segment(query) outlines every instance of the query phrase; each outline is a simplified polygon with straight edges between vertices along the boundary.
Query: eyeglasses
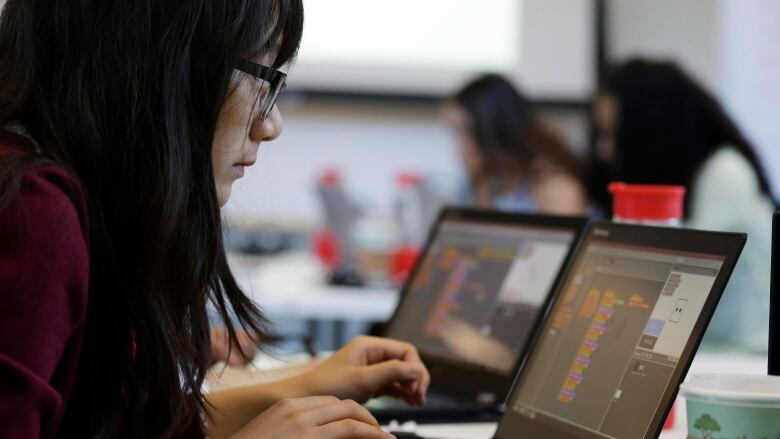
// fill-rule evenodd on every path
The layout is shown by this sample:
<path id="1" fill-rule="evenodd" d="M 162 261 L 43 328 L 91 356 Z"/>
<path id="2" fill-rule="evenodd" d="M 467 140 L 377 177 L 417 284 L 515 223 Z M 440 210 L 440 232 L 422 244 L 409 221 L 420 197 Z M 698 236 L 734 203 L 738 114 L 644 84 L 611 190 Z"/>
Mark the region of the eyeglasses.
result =
<path id="1" fill-rule="evenodd" d="M 259 119 L 266 119 L 274 106 L 279 95 L 284 91 L 286 84 L 286 74 L 276 69 L 259 64 L 245 59 L 241 59 L 236 66 L 237 69 L 254 77 L 260 83 L 259 88 L 258 101 L 260 106 Z"/>

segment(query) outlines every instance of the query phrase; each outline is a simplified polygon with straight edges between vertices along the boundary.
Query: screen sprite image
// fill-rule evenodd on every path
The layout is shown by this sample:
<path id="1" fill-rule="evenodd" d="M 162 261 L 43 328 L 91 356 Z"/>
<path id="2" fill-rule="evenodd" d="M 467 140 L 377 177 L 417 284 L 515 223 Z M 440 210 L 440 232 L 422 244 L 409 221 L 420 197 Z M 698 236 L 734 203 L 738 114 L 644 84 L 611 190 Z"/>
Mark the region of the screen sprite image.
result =
<path id="1" fill-rule="evenodd" d="M 447 221 L 442 224 L 406 291 L 406 296 L 396 319 L 406 322 L 393 328 L 391 336 L 412 342 L 425 354 L 473 364 L 504 374 L 512 372 L 527 338 L 522 334 L 528 334 L 562 266 L 575 235 L 573 231 L 565 229 L 477 223 L 465 221 Z"/>
<path id="2" fill-rule="evenodd" d="M 514 414 L 569 431 L 591 432 L 592 436 L 609 438 L 644 437 L 707 299 L 725 258 L 717 255 L 697 254 L 595 241 L 592 240 L 563 285 L 562 296 L 556 303 L 509 406 Z"/>

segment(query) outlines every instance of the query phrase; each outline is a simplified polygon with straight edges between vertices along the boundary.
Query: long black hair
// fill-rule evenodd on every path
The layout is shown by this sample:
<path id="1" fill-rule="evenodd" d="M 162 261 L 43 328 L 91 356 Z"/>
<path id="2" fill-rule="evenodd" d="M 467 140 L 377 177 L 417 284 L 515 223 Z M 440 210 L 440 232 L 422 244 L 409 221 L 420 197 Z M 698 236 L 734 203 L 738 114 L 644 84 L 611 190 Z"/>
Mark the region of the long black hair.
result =
<path id="1" fill-rule="evenodd" d="M 472 80 L 453 96 L 452 100 L 463 109 L 469 117 L 473 136 L 477 147 L 486 167 L 499 175 L 529 179 L 534 177 L 534 165 L 538 163 L 537 159 L 544 158 L 548 164 L 577 178 L 581 177 L 581 166 L 577 158 L 560 137 L 544 125 L 539 118 L 535 107 L 524 95 L 503 76 L 495 74 L 486 74 Z"/>
<path id="2" fill-rule="evenodd" d="M 243 294 L 229 270 L 222 240 L 220 214 L 211 161 L 212 144 L 221 107 L 235 86 L 233 69 L 239 59 L 276 54 L 273 66 L 280 67 L 295 58 L 303 25 L 303 0 L 128 0 L 119 1 L 7 0 L 0 21 L 0 125 L 18 120 L 40 145 L 41 154 L 4 160 L 0 175 L 1 199 L 8 200 L 26 167 L 37 161 L 53 162 L 72 172 L 87 195 L 89 212 L 90 280 L 85 333 L 75 386 L 59 434 L 69 437 L 155 437 L 171 435 L 192 417 L 202 415 L 205 402 L 200 389 L 209 363 L 208 301 L 214 302 L 234 341 L 236 336 L 228 314 L 234 314 L 241 326 L 263 337 L 268 327 L 262 312 Z"/>
<path id="3" fill-rule="evenodd" d="M 734 148 L 746 159 L 755 173 L 760 189 L 769 199 L 773 199 L 768 178 L 753 147 L 715 98 L 673 62 L 633 59 L 617 67 L 609 74 L 603 91 L 615 98 L 618 110 L 617 125 L 615 136 L 615 159 L 611 166 L 612 178 L 632 183 L 652 183 L 684 185 L 690 189 L 701 166 L 717 149 L 727 146 Z M 690 197 L 686 197 L 686 205 L 690 205 Z"/>

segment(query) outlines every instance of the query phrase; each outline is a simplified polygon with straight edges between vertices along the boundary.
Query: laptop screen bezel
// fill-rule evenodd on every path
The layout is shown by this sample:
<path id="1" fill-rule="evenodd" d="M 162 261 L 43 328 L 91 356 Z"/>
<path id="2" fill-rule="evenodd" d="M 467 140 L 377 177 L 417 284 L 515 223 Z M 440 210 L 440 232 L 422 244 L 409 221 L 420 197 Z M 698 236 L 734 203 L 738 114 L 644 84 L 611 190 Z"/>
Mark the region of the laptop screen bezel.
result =
<path id="1" fill-rule="evenodd" d="M 767 370 L 769 375 L 780 375 L 780 273 L 777 272 L 780 270 L 780 210 L 776 210 L 773 215 L 771 253 L 770 295 L 770 314 L 769 327 L 768 350 L 768 359 Z"/>
<path id="2" fill-rule="evenodd" d="M 585 229 L 588 220 L 583 217 L 569 217 L 512 213 L 482 209 L 448 207 L 442 210 L 433 227 L 418 260 L 401 290 L 399 303 L 382 335 L 393 338 L 393 327 L 404 323 L 401 311 L 406 300 L 410 300 L 408 292 L 426 257 L 432 244 L 441 231 L 441 226 L 448 222 L 458 221 L 489 225 L 503 225 L 541 229 L 557 230 L 572 233 L 572 239 L 560 269 L 552 285 L 528 334 L 526 342 L 510 372 L 504 374 L 479 365 L 440 356 L 421 350 L 420 355 L 431 374 L 431 391 L 441 395 L 445 395 L 481 404 L 495 406 L 503 404 L 523 358 L 527 352 L 528 343 L 539 324 L 541 315 L 548 306 L 566 265 L 571 258 L 575 247 Z"/>
<path id="3" fill-rule="evenodd" d="M 724 258 L 721 268 L 710 290 L 709 295 L 696 322 L 677 365 L 654 413 L 644 438 L 657 437 L 677 395 L 680 383 L 686 376 L 704 334 L 746 241 L 748 235 L 740 233 L 713 232 L 688 229 L 630 225 L 607 222 L 599 222 L 591 224 L 576 249 L 560 280 L 559 286 L 562 290 L 570 276 L 575 276 L 579 265 L 593 241 L 621 244 L 690 253 L 716 255 Z M 543 434 L 547 437 L 570 437 L 570 433 L 561 432 L 512 411 L 512 405 L 519 388 L 523 385 L 523 373 L 532 363 L 536 346 L 540 344 L 551 322 L 549 318 L 561 296 L 560 289 L 544 311 L 544 320 L 537 329 L 507 399 L 507 409 L 499 423 L 495 438 L 512 437 L 513 431 L 505 431 L 510 428 L 517 428 L 513 421 L 522 419 L 523 434 Z M 549 436 L 558 432 L 561 436 Z"/>

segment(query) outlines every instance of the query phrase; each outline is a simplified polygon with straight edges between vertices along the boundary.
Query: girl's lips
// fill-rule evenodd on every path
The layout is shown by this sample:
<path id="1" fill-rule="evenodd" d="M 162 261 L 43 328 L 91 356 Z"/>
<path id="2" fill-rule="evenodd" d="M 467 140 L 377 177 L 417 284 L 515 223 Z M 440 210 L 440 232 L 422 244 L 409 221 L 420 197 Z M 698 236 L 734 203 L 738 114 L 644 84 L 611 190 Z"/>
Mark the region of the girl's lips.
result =
<path id="1" fill-rule="evenodd" d="M 250 160 L 252 161 L 234 163 L 233 166 L 233 172 L 237 179 L 243 177 L 246 168 L 252 166 L 255 162 L 255 160 Z"/>

